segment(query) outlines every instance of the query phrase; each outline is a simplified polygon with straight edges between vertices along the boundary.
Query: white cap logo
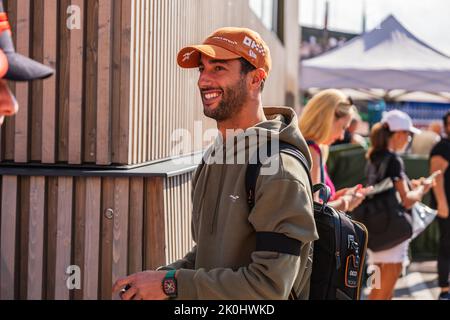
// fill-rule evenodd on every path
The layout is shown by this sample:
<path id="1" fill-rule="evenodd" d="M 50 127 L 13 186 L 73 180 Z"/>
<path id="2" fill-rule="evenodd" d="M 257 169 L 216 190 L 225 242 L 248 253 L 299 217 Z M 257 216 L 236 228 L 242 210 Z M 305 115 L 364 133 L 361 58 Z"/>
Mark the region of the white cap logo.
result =
<path id="1" fill-rule="evenodd" d="M 181 61 L 185 62 L 190 59 L 191 55 L 196 52 L 195 51 L 194 49 L 193 51 L 186 53 L 183 55 L 183 60 Z"/>
<path id="2" fill-rule="evenodd" d="M 255 50 L 263 56 L 265 56 L 265 51 L 262 45 L 261 44 L 257 44 L 254 40 L 246 36 L 243 42 L 243 44 Z"/>

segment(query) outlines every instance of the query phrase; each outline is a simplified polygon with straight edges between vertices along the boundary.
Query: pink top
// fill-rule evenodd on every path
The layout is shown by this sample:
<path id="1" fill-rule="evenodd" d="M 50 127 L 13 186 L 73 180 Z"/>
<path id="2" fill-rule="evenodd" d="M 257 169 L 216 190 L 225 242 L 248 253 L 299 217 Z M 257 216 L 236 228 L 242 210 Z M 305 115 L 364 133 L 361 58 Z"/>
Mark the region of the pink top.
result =
<path id="1" fill-rule="evenodd" d="M 330 201 L 334 200 L 334 197 L 336 193 L 336 189 L 334 184 L 331 179 L 328 173 L 326 164 L 323 165 L 323 169 L 324 181 L 325 185 L 329 187 L 331 192 L 331 196 Z M 311 142 L 310 141 L 309 146 L 312 147 L 320 156 L 322 162 L 322 153 L 320 148 L 316 143 Z"/>

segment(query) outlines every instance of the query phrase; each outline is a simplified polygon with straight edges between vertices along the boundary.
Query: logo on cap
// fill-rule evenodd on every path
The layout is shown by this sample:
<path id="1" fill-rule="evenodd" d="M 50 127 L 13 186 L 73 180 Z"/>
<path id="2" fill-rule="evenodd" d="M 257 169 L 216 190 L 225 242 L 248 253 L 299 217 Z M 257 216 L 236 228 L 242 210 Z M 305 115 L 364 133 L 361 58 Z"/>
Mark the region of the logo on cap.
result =
<path id="1" fill-rule="evenodd" d="M 183 56 L 183 60 L 181 61 L 185 62 L 190 59 L 191 55 L 197 51 L 194 50 L 189 52 L 187 54 L 186 52 Z"/>
<path id="2" fill-rule="evenodd" d="M 265 51 L 262 45 L 257 43 L 252 39 L 247 36 L 246 36 L 243 42 L 243 44 L 251 48 L 252 49 L 256 50 L 258 52 L 263 56 L 265 56 Z"/>
<path id="3" fill-rule="evenodd" d="M 237 42 L 229 39 L 222 36 L 214 36 L 213 39 L 227 42 L 228 43 L 231 45 L 237 45 Z"/>

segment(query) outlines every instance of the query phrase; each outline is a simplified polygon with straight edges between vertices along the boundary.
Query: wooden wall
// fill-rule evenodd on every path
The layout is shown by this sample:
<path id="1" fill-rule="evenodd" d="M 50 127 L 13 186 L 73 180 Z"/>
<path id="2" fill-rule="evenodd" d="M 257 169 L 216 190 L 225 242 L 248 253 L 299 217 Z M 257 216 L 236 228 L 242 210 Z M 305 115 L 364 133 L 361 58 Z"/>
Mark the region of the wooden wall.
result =
<path id="1" fill-rule="evenodd" d="M 194 121 L 201 121 L 204 130 L 214 125 L 211 121 L 205 121 L 196 84 L 198 75 L 196 70 L 181 70 L 176 64 L 176 54 L 184 45 L 202 42 L 214 29 L 224 26 L 247 26 L 259 31 L 271 48 L 274 64 L 264 95 L 265 105 L 284 105 L 287 90 L 294 91 L 298 62 L 296 53 L 287 52 L 275 34 L 266 29 L 243 0 L 82 0 L 8 0 L 6 3 L 18 52 L 28 55 L 55 68 L 57 74 L 48 80 L 31 83 L 10 84 L 18 99 L 20 111 L 15 118 L 8 119 L 0 131 L 0 162 L 90 164 L 106 165 L 113 164 L 138 164 L 171 156 L 174 143 L 170 140 L 175 129 L 182 128 L 194 133 Z M 70 4 L 81 9 L 81 29 L 68 30 L 66 23 L 73 13 L 66 13 Z M 285 41 L 294 52 L 299 41 L 298 30 L 285 32 Z M 287 28 L 297 24 L 297 15 L 289 11 Z M 292 6 L 295 0 L 284 1 Z M 196 145 L 196 151 L 203 146 Z"/>
<path id="2" fill-rule="evenodd" d="M 190 173 L 166 180 L 162 178 L 92 177 L 86 178 L 82 177 L 2 176 L 0 180 L 0 258 L 0 300 L 10 299 L 111 299 L 111 286 L 117 278 L 143 270 L 152 269 L 181 257 L 193 246 L 190 234 Z M 82 274 L 81 290 L 68 290 L 66 284 L 69 276 L 65 273 L 69 265 L 79 265 Z"/>
<path id="3" fill-rule="evenodd" d="M 164 207 L 165 217 L 165 237 L 166 249 L 165 247 L 166 263 L 168 264 L 181 258 L 192 249 L 193 245 L 191 230 L 191 216 L 192 212 L 191 197 L 191 174 L 187 174 L 170 178 L 169 178 L 166 183 Z"/>
<path id="4" fill-rule="evenodd" d="M 130 56 L 131 4 L 130 0 L 6 0 L 5 4 L 9 15 L 17 51 L 53 67 L 57 73 L 49 79 L 31 83 L 11 83 L 10 85 L 18 100 L 20 111 L 16 117 L 7 120 L 0 132 L 0 161 L 21 163 L 38 162 L 47 164 L 62 163 L 73 164 L 92 163 L 107 165 L 112 163 L 127 164 L 128 160 L 130 77 Z M 81 28 L 72 30 L 67 27 L 68 21 L 76 22 L 74 12 L 68 10 L 69 6 L 77 6 L 80 10 Z"/>

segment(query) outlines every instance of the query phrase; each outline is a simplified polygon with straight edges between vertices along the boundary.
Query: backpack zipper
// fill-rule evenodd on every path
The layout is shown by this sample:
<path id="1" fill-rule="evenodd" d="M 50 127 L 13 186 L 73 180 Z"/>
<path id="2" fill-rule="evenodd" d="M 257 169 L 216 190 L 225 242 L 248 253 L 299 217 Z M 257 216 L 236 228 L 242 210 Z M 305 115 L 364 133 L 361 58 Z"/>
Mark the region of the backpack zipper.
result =
<path id="1" fill-rule="evenodd" d="M 341 240 L 341 224 L 339 215 L 333 210 L 331 210 L 335 227 L 335 241 L 336 249 L 335 247 L 336 266 L 336 270 L 339 270 L 341 266 L 341 258 L 340 254 Z"/>
<path id="2" fill-rule="evenodd" d="M 357 300 L 360 300 L 361 295 L 360 288 L 361 290 L 362 280 L 362 275 L 363 273 L 361 269 L 362 269 L 365 263 L 365 257 L 366 259 L 365 253 L 367 252 L 368 240 L 368 231 L 365 225 L 357 221 L 352 221 L 359 226 L 364 230 L 365 234 L 365 240 L 363 246 L 363 250 L 359 252 L 364 254 L 360 257 L 360 269 L 358 283 L 357 296 Z"/>

